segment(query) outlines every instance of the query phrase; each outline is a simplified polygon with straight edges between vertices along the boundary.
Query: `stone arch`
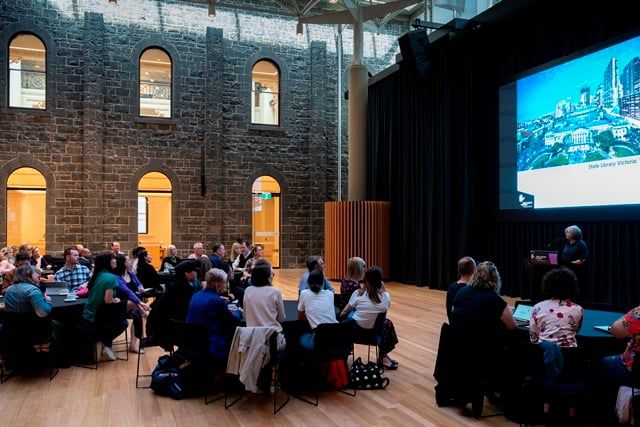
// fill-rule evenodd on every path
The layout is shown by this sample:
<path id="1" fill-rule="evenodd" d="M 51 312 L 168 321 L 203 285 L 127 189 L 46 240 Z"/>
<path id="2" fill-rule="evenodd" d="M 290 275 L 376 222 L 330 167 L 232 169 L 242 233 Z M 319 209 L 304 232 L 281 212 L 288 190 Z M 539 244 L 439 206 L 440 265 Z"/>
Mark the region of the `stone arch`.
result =
<path id="1" fill-rule="evenodd" d="M 9 72 L 8 68 L 9 42 L 15 36 L 22 33 L 35 35 L 44 43 L 46 51 L 46 109 L 43 111 L 51 111 L 53 107 L 53 102 L 55 90 L 55 79 L 57 75 L 57 66 L 58 56 L 56 52 L 56 45 L 52 36 L 45 30 L 30 19 L 24 19 L 8 25 L 0 33 L 0 87 L 5 87 L 0 92 L 0 111 L 5 111 L 8 107 L 9 88 L 8 81 Z M 33 110 L 41 112 L 44 110 Z"/>
<path id="2" fill-rule="evenodd" d="M 6 219 L 7 203 L 7 180 L 12 173 L 19 168 L 28 167 L 35 169 L 44 176 L 46 183 L 46 207 L 45 220 L 47 225 L 45 233 L 45 240 L 48 245 L 53 242 L 53 237 L 55 234 L 55 222 L 54 208 L 53 204 L 55 200 L 56 190 L 56 181 L 53 173 L 47 165 L 31 156 L 26 154 L 22 154 L 4 164 L 0 169 L 0 236 L 0 241 L 3 247 L 6 245 L 7 237 L 7 223 Z"/>

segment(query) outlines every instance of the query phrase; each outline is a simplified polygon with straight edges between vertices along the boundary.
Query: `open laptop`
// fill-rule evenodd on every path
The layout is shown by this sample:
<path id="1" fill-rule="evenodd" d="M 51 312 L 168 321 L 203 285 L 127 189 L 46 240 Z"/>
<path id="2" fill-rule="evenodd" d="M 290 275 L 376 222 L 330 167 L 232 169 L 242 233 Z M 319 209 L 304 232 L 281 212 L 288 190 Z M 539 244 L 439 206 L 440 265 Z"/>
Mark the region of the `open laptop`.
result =
<path id="1" fill-rule="evenodd" d="M 519 304 L 515 309 L 513 313 L 513 317 L 516 322 L 517 326 L 528 326 L 531 316 L 533 310 L 533 306 L 528 305 L 524 304 Z"/>
<path id="2" fill-rule="evenodd" d="M 67 295 L 68 293 L 67 283 L 65 282 L 47 282 L 46 284 L 45 295 Z"/>

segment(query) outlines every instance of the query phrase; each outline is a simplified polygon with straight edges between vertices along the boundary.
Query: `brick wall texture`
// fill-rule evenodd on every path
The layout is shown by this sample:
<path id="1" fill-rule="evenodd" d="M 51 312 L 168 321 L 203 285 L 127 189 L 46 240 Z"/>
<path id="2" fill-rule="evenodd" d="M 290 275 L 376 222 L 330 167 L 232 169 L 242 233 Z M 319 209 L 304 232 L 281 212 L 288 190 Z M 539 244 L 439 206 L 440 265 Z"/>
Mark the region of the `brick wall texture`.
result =
<path id="1" fill-rule="evenodd" d="M 120 240 L 124 249 L 134 247 L 137 241 L 137 182 L 149 171 L 163 172 L 172 182 L 173 242 L 184 256 L 194 241 L 231 243 L 236 237 L 251 237 L 251 186 L 256 177 L 267 174 L 277 179 L 282 187 L 281 242 L 281 267 L 301 266 L 308 255 L 323 252 L 323 202 L 337 199 L 337 53 L 333 26 L 305 26 L 304 36 L 295 36 L 296 18 L 286 15 L 277 3 L 264 0 L 224 2 L 237 7 L 218 7 L 215 19 L 207 19 L 207 5 L 183 1 L 119 0 L 115 6 L 106 0 L 0 0 L 0 219 L 0 246 L 6 244 L 6 178 L 17 168 L 27 166 L 37 168 L 47 179 L 46 245 L 49 251 L 58 252 L 70 244 L 82 242 L 94 250 L 106 249 L 109 241 Z M 14 35 L 27 31 L 40 37 L 47 47 L 47 111 L 37 111 L 8 108 L 8 44 Z M 170 54 L 173 64 L 172 119 L 141 120 L 138 116 L 138 58 L 143 50 L 158 46 Z M 251 70 L 256 61 L 265 58 L 277 63 L 281 73 L 280 125 L 276 129 L 250 125 Z M 398 36 L 409 30 L 404 23 L 393 21 L 378 32 L 365 35 L 365 62 L 373 75 L 394 63 Z M 344 30 L 343 85 L 347 91 L 347 67 L 351 60 L 352 38 L 349 28 Z M 343 193 L 346 197 L 346 106 L 343 102 Z M 205 193 L 201 187 L 201 176 L 204 172 Z"/>

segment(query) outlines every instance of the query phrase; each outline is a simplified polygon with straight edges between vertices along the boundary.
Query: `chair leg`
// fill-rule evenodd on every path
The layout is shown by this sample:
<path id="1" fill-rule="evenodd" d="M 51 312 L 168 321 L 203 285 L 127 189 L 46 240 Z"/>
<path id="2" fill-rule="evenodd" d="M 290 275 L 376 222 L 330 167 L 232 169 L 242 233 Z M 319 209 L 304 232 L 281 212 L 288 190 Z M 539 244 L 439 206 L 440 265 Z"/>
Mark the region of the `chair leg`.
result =
<path id="1" fill-rule="evenodd" d="M 274 370 L 273 385 L 274 383 L 273 404 L 274 415 L 285 406 L 289 402 L 290 398 L 289 393 L 287 389 L 286 396 L 286 400 L 278 406 L 277 404 L 277 398 L 278 390 L 280 389 L 278 371 L 279 373 L 279 362 L 275 362 L 273 370 Z"/>

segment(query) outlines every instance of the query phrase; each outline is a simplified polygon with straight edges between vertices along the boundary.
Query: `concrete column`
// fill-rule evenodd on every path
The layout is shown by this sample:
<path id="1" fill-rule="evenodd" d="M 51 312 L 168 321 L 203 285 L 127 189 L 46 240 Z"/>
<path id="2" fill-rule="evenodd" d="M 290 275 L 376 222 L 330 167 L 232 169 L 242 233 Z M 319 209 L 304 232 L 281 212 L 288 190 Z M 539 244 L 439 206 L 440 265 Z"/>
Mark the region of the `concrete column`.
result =
<path id="1" fill-rule="evenodd" d="M 366 139 L 368 91 L 368 72 L 366 66 L 362 64 L 354 64 L 349 67 L 349 109 L 348 128 L 349 150 L 348 187 L 348 199 L 352 201 L 366 200 L 366 187 L 367 177 L 366 173 L 367 155 Z"/>
<path id="2" fill-rule="evenodd" d="M 368 72 L 366 66 L 362 63 L 363 55 L 363 25 L 362 8 L 358 7 L 353 26 L 354 45 L 353 63 L 349 68 L 349 111 L 348 126 L 349 158 L 348 181 L 348 200 L 353 201 L 366 200 L 366 185 L 367 179 L 366 174 L 367 154 L 366 147 L 367 143 L 366 136 L 368 93 Z"/>

